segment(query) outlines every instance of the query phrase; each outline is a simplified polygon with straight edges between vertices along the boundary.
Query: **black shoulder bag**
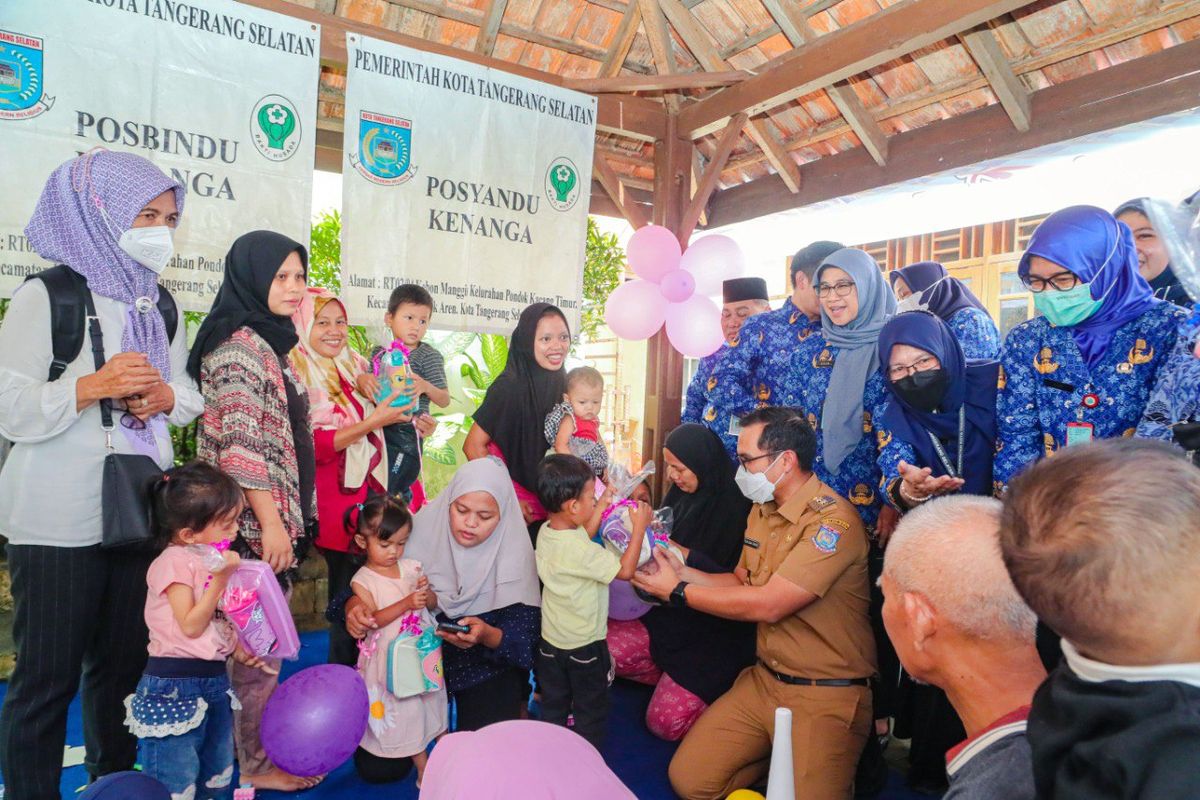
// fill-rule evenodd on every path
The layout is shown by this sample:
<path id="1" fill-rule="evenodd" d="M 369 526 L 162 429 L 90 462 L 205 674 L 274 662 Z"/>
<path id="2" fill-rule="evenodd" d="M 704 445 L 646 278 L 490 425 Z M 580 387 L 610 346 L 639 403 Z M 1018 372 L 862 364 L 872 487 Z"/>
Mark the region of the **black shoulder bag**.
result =
<path id="1" fill-rule="evenodd" d="M 154 539 L 154 526 L 151 516 L 150 490 L 154 482 L 162 478 L 165 473 L 152 458 L 139 454 L 124 454 L 115 452 L 112 439 L 114 428 L 111 400 L 107 398 L 99 401 L 107 451 L 103 464 L 102 487 L 102 549 L 146 547 Z M 85 295 L 87 326 L 97 373 L 106 362 L 103 346 L 102 332 L 92 296 L 89 290 Z"/>

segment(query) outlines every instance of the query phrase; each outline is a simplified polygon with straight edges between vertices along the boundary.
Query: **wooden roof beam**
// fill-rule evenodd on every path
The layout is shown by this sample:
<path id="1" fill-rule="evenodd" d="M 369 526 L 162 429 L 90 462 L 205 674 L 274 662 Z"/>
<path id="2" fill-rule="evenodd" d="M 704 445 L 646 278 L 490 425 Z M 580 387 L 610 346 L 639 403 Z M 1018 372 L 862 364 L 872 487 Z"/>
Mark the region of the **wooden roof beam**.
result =
<path id="1" fill-rule="evenodd" d="M 626 8 L 610 49 L 601 65 L 598 76 L 602 78 L 613 77 L 619 74 L 626 60 L 641 23 L 641 12 L 636 0 L 632 0 Z"/>
<path id="2" fill-rule="evenodd" d="M 847 79 L 1028 4 L 1031 0 L 904 0 L 857 23 L 824 35 L 770 62 L 752 78 L 680 110 L 679 129 L 694 139 L 717 131 L 730 116 L 745 110 L 752 117 L 796 98 Z"/>
<path id="3" fill-rule="evenodd" d="M 607 161 L 601 149 L 597 146 L 594 152 L 593 163 L 593 171 L 597 180 L 624 217 L 635 230 L 644 226 L 648 223 L 648 219 L 643 211 L 628 195 L 616 172 Z"/>
<path id="4" fill-rule="evenodd" d="M 669 76 L 676 72 L 673 45 L 666 19 L 657 0 L 636 0 L 640 8 L 644 29 L 650 45 L 653 61 L 659 76 Z M 679 110 L 679 100 L 677 95 L 667 95 L 665 99 L 667 110 L 673 114 Z"/>
<path id="5" fill-rule="evenodd" d="M 688 208 L 684 212 L 680 225 L 678 236 L 681 242 L 687 242 L 705 210 L 715 188 L 720 175 L 748 119 L 747 114 L 739 114 L 732 118 L 722 133 L 714 155 L 702 174 Z"/>
<path id="6" fill-rule="evenodd" d="M 1007 113 L 1018 131 L 1027 132 L 1031 128 L 1030 109 L 1030 93 L 1018 77 L 1006 57 L 994 32 L 984 24 L 960 36 L 964 45 L 990 84 L 1000 103 Z"/>
<path id="7" fill-rule="evenodd" d="M 887 136 L 867 110 L 848 81 L 840 81 L 827 88 L 827 93 L 834 104 L 876 162 L 882 166 L 887 160 Z M 762 0 L 768 12 L 795 48 L 813 42 L 817 37 L 805 18 L 797 14 L 781 0 Z"/>
<path id="8" fill-rule="evenodd" d="M 402 45 L 426 52 L 444 55 L 557 86 L 563 86 L 562 76 L 403 34 L 334 15 L 326 14 L 283 0 L 240 0 L 243 4 L 281 13 L 288 16 L 321 25 L 321 61 L 345 70 L 347 61 L 346 34 L 355 33 Z M 659 103 L 645 98 L 616 95 L 599 95 L 598 100 L 597 129 L 642 141 L 654 141 L 665 135 L 666 115 Z"/>
<path id="9" fill-rule="evenodd" d="M 750 77 L 750 73 L 738 70 L 716 72 L 693 72 L 662 76 L 632 76 L 628 75 L 604 78 L 568 78 L 563 81 L 564 87 L 580 91 L 593 93 L 612 92 L 654 92 L 721 87 L 740 82 Z"/>
<path id="10" fill-rule="evenodd" d="M 475 52 L 489 57 L 493 54 L 503 17 L 509 0 L 489 0 L 476 42 Z"/>
<path id="11" fill-rule="evenodd" d="M 858 149 L 819 159 L 804 165 L 805 186 L 800 194 L 785 193 L 774 175 L 729 188 L 715 196 L 709 206 L 709 224 L 722 226 L 953 169 L 1161 116 L 1194 108 L 1200 93 L 1200 40 L 1195 40 L 1031 93 L 1031 119 L 1036 122 L 1028 132 L 1015 132 L 1004 108 L 994 105 L 890 137 L 891 160 L 882 168 Z"/>
<path id="12" fill-rule="evenodd" d="M 658 0 L 659 4 L 686 45 L 703 68 L 712 71 L 728 70 L 729 66 L 719 55 L 715 46 L 692 15 L 679 0 Z M 790 191 L 797 192 L 800 187 L 800 174 L 799 167 L 783 148 L 772 132 L 766 120 L 751 120 L 748 125 L 746 132 L 761 149 L 782 178 Z"/>

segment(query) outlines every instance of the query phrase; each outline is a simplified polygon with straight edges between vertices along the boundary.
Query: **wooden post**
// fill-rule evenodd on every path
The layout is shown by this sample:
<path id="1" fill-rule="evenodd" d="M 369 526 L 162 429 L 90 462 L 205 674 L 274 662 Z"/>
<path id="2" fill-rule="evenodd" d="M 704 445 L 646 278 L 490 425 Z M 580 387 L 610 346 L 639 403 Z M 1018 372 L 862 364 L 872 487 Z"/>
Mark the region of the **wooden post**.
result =
<path id="1" fill-rule="evenodd" d="M 661 465 L 661 452 L 665 436 L 680 423 L 683 395 L 683 356 L 670 345 L 664 328 L 648 341 L 644 434 L 643 439 L 643 460 L 655 459 L 656 465 Z M 655 170 L 653 222 L 670 229 L 678 236 L 685 211 L 690 201 L 690 178 L 693 143 L 677 130 L 675 115 L 667 117 L 666 137 L 655 142 Z M 654 478 L 655 495 L 661 499 L 665 470 L 660 466 Z M 686 247 L 686 241 L 681 241 L 681 247 Z"/>

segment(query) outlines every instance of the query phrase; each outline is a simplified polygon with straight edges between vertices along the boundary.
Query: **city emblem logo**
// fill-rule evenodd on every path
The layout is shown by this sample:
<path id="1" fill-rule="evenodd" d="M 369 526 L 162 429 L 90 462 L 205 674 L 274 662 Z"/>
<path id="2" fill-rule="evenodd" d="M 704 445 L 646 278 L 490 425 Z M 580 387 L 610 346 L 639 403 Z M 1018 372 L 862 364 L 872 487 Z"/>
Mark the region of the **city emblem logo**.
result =
<path id="1" fill-rule="evenodd" d="M 54 102 L 54 97 L 44 97 L 43 64 L 43 39 L 4 30 L 0 30 L 0 119 L 20 120 L 33 118 L 50 109 Z"/>
<path id="2" fill-rule="evenodd" d="M 580 195 L 579 172 L 574 163 L 566 157 L 559 157 L 552 161 L 546 173 L 545 188 L 546 195 L 552 207 L 559 212 L 567 211 L 574 206 Z"/>
<path id="3" fill-rule="evenodd" d="M 391 186 L 403 184 L 415 175 L 416 169 L 411 163 L 412 129 L 411 120 L 361 110 L 360 115 L 358 153 L 349 155 L 351 165 L 366 179 L 378 185 Z"/>
<path id="4" fill-rule="evenodd" d="M 252 140 L 259 153 L 269 160 L 279 162 L 287 160 L 297 151 L 302 137 L 300 118 L 295 106 L 287 99 L 279 95 L 272 94 L 264 97 L 256 103 L 251 114 L 250 127 Z"/>

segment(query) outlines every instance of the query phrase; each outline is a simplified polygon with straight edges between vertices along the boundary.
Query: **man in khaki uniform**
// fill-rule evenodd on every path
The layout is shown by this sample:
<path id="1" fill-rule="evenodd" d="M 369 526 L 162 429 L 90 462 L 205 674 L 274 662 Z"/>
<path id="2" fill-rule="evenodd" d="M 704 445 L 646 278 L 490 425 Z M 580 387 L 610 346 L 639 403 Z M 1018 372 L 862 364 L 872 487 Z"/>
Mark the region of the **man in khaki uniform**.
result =
<path id="1" fill-rule="evenodd" d="M 768 771 L 776 707 L 789 707 L 793 713 L 792 741 L 796 800 L 844 800 L 851 796 L 856 767 L 871 726 L 872 708 L 869 680 L 876 672 L 874 640 L 868 617 L 867 537 L 854 507 L 812 474 L 816 437 L 807 422 L 793 409 L 763 408 L 743 418 L 738 440 L 739 488 L 756 503 L 749 516 L 741 562 L 735 573 L 711 574 L 687 567 L 656 549 L 657 573 L 638 572 L 634 585 L 669 602 L 725 618 L 758 622 L 757 664 L 741 672 L 733 687 L 707 710 L 687 734 L 670 765 L 670 779 L 675 791 L 688 800 L 714 800 L 761 781 Z"/>

